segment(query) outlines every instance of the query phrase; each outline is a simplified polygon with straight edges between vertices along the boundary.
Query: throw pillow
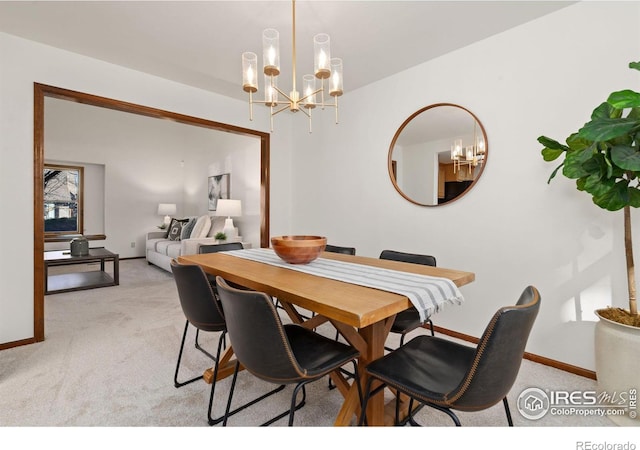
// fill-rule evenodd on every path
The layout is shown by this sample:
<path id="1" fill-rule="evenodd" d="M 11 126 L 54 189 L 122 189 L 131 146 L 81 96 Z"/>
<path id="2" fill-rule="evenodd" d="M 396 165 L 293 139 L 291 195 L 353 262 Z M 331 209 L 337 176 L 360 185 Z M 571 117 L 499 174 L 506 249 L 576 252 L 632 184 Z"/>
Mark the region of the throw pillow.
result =
<path id="1" fill-rule="evenodd" d="M 191 236 L 192 231 L 195 226 L 197 218 L 192 218 L 183 226 L 181 234 L 181 240 L 189 239 Z"/>
<path id="2" fill-rule="evenodd" d="M 208 234 L 208 237 L 215 237 L 215 236 L 218 232 L 222 232 L 226 219 L 226 217 L 220 216 L 215 216 L 211 217 L 211 227 Z"/>
<path id="3" fill-rule="evenodd" d="M 184 225 L 189 219 L 172 219 L 169 229 L 167 239 L 174 241 L 179 241 L 181 237 L 181 232 Z"/>
<path id="4" fill-rule="evenodd" d="M 190 238 L 203 238 L 207 237 L 207 235 L 211 226 L 211 221 L 209 215 L 203 215 L 197 219 L 197 221 L 191 233 Z"/>

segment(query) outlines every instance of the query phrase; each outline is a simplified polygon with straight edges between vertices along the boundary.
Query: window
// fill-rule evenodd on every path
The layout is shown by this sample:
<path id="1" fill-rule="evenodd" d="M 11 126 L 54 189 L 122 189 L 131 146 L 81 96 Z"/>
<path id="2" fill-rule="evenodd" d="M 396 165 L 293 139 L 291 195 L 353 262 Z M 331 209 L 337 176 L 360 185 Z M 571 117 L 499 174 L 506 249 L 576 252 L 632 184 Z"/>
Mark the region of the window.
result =
<path id="1" fill-rule="evenodd" d="M 83 234 L 83 167 L 55 165 L 45 163 L 44 168 L 44 225 L 45 237 L 66 234 Z"/>

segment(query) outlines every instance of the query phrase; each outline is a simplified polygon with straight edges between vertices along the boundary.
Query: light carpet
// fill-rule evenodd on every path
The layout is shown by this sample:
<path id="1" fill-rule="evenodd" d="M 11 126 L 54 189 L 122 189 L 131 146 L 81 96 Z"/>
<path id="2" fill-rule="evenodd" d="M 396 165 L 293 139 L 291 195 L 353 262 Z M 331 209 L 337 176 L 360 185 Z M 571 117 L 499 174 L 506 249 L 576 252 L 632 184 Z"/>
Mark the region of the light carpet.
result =
<path id="1" fill-rule="evenodd" d="M 0 424 L 4 427 L 202 427 L 209 429 L 205 415 L 211 386 L 199 381 L 178 389 L 173 386 L 174 369 L 185 319 L 180 307 L 172 275 L 139 259 L 121 261 L 119 286 L 51 295 L 45 297 L 45 342 L 0 351 Z M 537 421 L 525 419 L 516 409 L 516 398 L 526 388 L 584 390 L 596 388 L 594 381 L 525 360 L 509 397 L 515 427 L 614 427 L 608 418 L 548 415 Z M 329 390 L 326 379 L 307 386 L 307 405 L 295 414 L 295 427 L 330 427 L 341 405 L 342 397 L 337 390 Z M 290 386 L 282 392 L 231 418 L 229 427 L 252 427 L 288 408 L 291 390 Z M 507 423 L 501 403 L 483 412 L 458 414 L 464 427 L 504 427 Z M 193 347 L 194 330 L 190 329 L 183 362 L 183 377 L 201 374 L 212 362 Z M 238 404 L 263 392 L 272 387 L 244 372 L 239 375 L 236 400 Z M 452 427 L 453 423 L 445 414 L 425 407 L 417 417 L 419 422 L 430 427 Z M 230 378 L 218 384 L 214 411 L 217 416 L 223 412 Z M 218 335 L 214 333 L 201 333 L 200 343 L 214 353 Z M 317 331 L 333 336 L 334 332 L 329 324 Z M 273 426 L 286 426 L 285 418 Z M 389 344 L 397 345 L 392 335 Z M 405 433 L 414 433 L 405 427 Z"/>

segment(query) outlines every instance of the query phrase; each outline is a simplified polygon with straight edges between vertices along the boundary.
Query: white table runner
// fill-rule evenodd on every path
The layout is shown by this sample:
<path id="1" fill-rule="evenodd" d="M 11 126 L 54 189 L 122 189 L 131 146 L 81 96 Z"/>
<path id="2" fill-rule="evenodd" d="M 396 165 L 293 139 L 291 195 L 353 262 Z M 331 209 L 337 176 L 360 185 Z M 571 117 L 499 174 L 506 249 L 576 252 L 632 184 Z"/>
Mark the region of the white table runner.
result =
<path id="1" fill-rule="evenodd" d="M 272 249 L 261 248 L 227 251 L 222 253 L 305 273 L 400 294 L 408 297 L 420 314 L 420 319 L 424 322 L 433 314 L 439 311 L 446 304 L 461 304 L 464 300 L 462 295 L 457 286 L 449 279 L 416 274 L 353 263 L 323 258 L 319 258 L 308 264 L 300 265 L 288 263 L 279 258 Z"/>

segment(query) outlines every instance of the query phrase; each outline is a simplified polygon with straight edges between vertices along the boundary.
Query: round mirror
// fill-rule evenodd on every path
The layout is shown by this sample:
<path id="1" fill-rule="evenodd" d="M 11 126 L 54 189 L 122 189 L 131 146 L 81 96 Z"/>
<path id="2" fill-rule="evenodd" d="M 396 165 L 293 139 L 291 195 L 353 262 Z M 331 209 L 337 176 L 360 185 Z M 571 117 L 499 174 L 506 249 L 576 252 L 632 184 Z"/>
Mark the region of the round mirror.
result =
<path id="1" fill-rule="evenodd" d="M 391 180 L 395 188 L 404 198 L 413 203 L 424 206 L 436 206 L 449 203 L 460 198 L 471 190 L 481 175 L 486 164 L 488 152 L 488 143 L 486 133 L 483 126 L 474 114 L 465 108 L 454 104 L 440 103 L 425 107 L 411 115 L 398 129 L 391 143 L 388 156 L 388 169 Z"/>

